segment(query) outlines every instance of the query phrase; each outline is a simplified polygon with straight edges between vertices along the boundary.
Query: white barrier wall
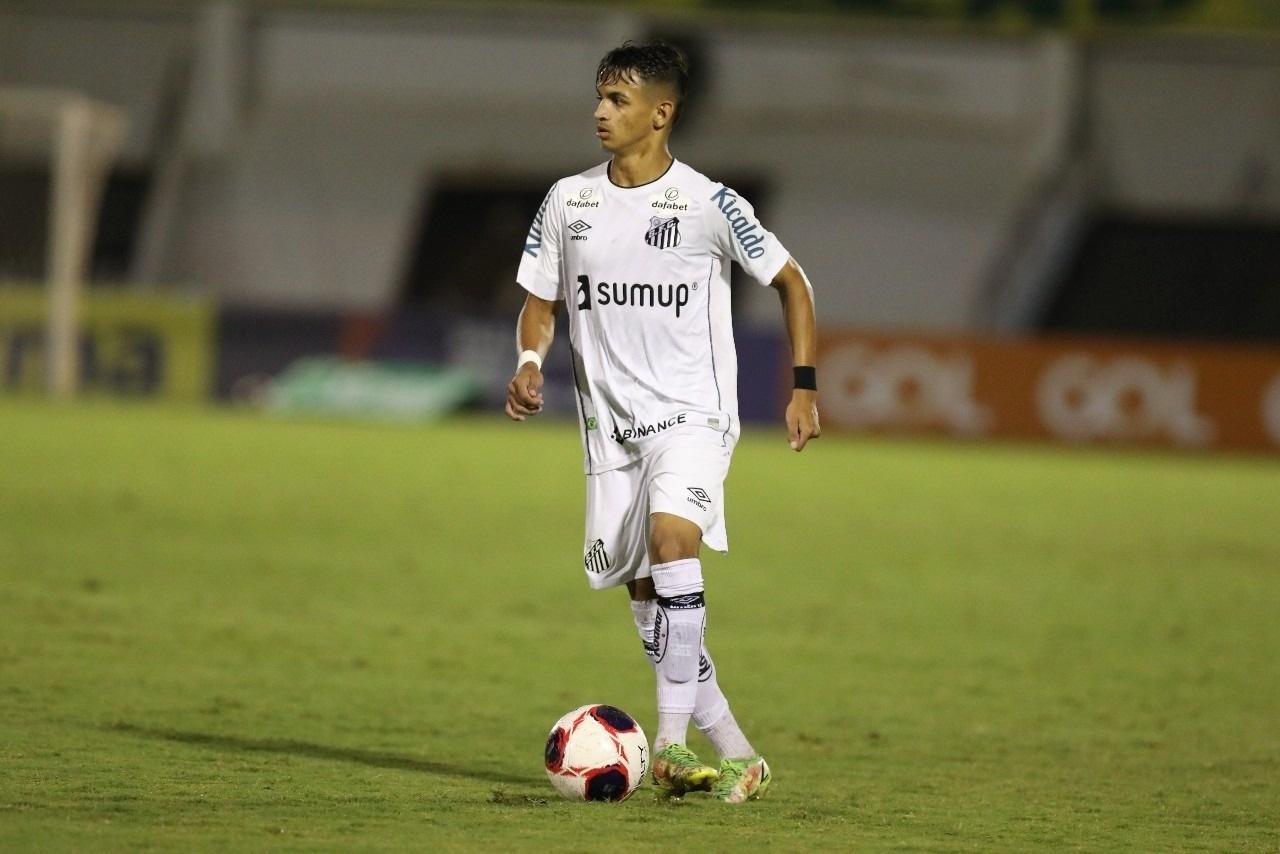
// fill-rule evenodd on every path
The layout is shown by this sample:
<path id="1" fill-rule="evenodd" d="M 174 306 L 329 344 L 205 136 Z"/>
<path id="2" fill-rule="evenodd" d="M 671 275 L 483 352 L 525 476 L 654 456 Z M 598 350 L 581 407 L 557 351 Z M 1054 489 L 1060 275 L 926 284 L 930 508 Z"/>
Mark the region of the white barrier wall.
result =
<path id="1" fill-rule="evenodd" d="M 1270 39 L 1106 43 L 1096 48 L 1088 89 L 1093 118 L 1091 138 L 1105 172 L 1097 192 L 1108 201 L 1132 209 L 1196 214 L 1201 216 L 1280 215 L 1280 44 Z"/>
<path id="2" fill-rule="evenodd" d="M 161 234 L 158 274 L 231 301 L 378 311 L 395 298 L 427 184 L 436 176 L 466 174 L 543 183 L 603 159 L 592 135 L 592 73 L 602 51 L 628 37 L 642 37 L 652 22 L 581 5 L 563 9 L 468 12 L 445 8 L 417 15 L 265 12 L 244 16 L 242 40 L 227 35 L 228 14 L 185 19 L 0 12 L 0 73 L 8 80 L 53 77 L 129 107 L 137 116 L 130 152 L 140 160 L 156 156 L 158 102 L 166 69 L 192 63 L 191 104 L 226 108 L 228 98 L 207 88 L 231 86 L 239 112 L 187 116 L 190 133 L 170 162 L 175 196 Z M 1077 72 L 1078 52 L 1054 37 L 1009 40 L 767 27 L 719 19 L 687 24 L 702 39 L 714 76 L 689 127 L 675 137 L 675 153 L 712 176 L 749 175 L 766 187 L 762 213 L 814 279 L 824 321 L 856 326 L 955 329 L 984 323 L 983 296 L 1019 248 L 1015 237 L 1028 206 L 1069 154 L 1079 105 L 1087 98 L 1098 116 L 1088 137 L 1110 201 L 1190 204 L 1222 197 L 1222 187 L 1186 164 L 1212 162 L 1211 174 L 1237 174 L 1245 148 L 1267 191 L 1253 196 L 1277 211 L 1273 175 L 1280 174 L 1266 84 L 1277 65 L 1246 69 L 1214 59 L 1220 74 L 1258 77 L 1240 96 L 1250 107 L 1233 112 L 1231 133 L 1264 141 L 1248 147 L 1218 146 L 1211 123 L 1202 134 L 1169 134 L 1169 117 L 1214 107 L 1216 88 L 1153 86 L 1166 71 L 1126 48 L 1093 47 L 1084 81 Z M 776 299 L 757 288 L 745 304 L 748 320 L 777 324 Z M 1201 59 L 1181 55 L 1172 61 L 1194 79 Z M 90 46 L 82 58 L 66 44 L 67 31 Z M 227 70 L 228 44 L 241 58 L 241 75 Z M 229 145 L 204 145 L 222 129 Z"/>
<path id="3" fill-rule="evenodd" d="M 423 21 L 380 17 L 335 21 L 314 16 L 280 15 L 263 18 L 255 35 L 255 101 L 237 154 L 216 176 L 224 192 L 200 192 L 190 206 L 173 272 L 216 283 L 224 297 L 296 305 L 317 303 L 376 310 L 393 297 L 412 236 L 423 182 L 435 174 L 470 172 L 541 181 L 587 167 L 603 158 L 591 133 L 592 75 L 613 19 L 565 21 L 528 18 Z M 798 36 L 789 43 L 775 33 L 721 28 L 707 38 L 715 79 L 688 131 L 676 137 L 676 154 L 712 174 L 756 175 L 768 188 L 767 221 L 801 260 L 821 291 L 824 317 L 886 325 L 948 326 L 966 323 L 989 257 L 1034 165 L 1027 162 L 1037 125 L 1036 97 L 1038 44 L 950 42 Z M 777 322 L 773 295 L 761 291 L 745 303 L 750 319 Z M 234 230 L 216 242 L 198 239 L 223 223 Z M 238 247 L 235 271 L 227 269 L 225 242 Z"/>

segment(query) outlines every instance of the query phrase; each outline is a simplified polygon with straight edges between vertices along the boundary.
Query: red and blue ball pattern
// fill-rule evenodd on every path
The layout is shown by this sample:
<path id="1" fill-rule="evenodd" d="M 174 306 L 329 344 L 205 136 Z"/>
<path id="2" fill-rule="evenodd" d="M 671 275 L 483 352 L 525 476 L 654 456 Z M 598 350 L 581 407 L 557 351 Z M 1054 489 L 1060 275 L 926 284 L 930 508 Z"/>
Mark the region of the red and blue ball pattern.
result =
<path id="1" fill-rule="evenodd" d="M 619 802 L 630 796 L 642 781 L 648 766 L 648 745 L 641 728 L 631 716 L 614 706 L 590 703 L 563 716 L 552 728 L 545 744 L 544 764 L 552 784 L 564 796 L 571 799 Z"/>

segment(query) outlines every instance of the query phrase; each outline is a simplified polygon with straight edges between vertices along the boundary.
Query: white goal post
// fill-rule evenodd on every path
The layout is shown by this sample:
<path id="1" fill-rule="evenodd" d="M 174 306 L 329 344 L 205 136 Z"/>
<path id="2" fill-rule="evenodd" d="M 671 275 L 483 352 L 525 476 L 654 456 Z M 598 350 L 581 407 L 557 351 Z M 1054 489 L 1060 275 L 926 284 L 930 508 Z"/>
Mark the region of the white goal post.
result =
<path id="1" fill-rule="evenodd" d="M 92 249 L 98 214 L 106 179 L 123 143 L 128 124 L 124 110 L 71 91 L 0 86 L 0 164 L 14 163 L 48 167 L 50 177 L 47 207 L 48 219 L 43 278 L 47 284 L 49 307 L 45 346 L 46 386 L 53 397 L 68 398 L 75 394 L 79 375 L 77 334 L 80 302 Z"/>

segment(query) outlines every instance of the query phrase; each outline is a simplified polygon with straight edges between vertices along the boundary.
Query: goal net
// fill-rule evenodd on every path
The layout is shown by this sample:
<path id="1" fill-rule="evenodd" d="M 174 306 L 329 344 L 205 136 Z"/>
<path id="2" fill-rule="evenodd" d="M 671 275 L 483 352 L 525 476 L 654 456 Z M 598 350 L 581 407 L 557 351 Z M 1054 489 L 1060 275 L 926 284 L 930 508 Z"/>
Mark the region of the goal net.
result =
<path id="1" fill-rule="evenodd" d="M 79 378 L 78 343 L 79 312 L 105 181 L 128 130 L 124 111 L 71 91 L 0 86 L 0 183 L 6 191 L 0 193 L 0 283 L 37 281 L 44 284 L 48 305 L 43 345 L 45 384 L 52 396 L 65 398 L 74 395 Z"/>

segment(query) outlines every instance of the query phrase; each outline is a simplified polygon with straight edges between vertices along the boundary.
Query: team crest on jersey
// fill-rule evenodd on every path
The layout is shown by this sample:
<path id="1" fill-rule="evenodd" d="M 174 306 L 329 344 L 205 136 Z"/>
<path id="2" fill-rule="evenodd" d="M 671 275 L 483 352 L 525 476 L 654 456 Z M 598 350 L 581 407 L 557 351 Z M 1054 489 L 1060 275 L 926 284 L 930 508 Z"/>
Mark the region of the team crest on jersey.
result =
<path id="1" fill-rule="evenodd" d="M 679 217 L 662 218 L 658 217 L 650 217 L 650 226 L 645 235 L 645 242 L 651 246 L 660 249 L 674 248 L 680 244 Z"/>

